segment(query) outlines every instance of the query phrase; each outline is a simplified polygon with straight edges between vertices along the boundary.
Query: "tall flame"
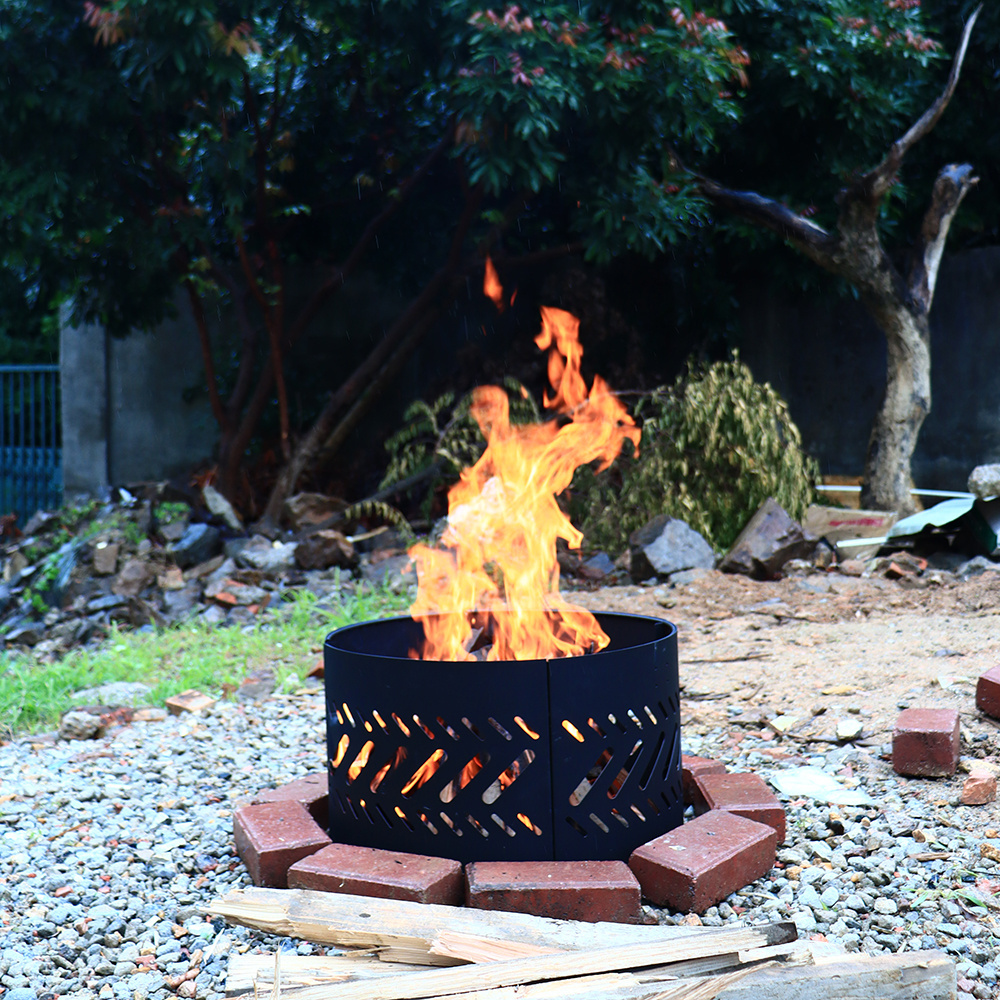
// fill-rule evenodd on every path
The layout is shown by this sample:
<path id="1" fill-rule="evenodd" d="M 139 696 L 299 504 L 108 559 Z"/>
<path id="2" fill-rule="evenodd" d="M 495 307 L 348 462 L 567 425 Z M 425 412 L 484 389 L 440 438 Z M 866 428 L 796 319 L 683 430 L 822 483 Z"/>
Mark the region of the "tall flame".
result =
<path id="1" fill-rule="evenodd" d="M 418 544 L 409 551 L 417 566 L 418 594 L 409 612 L 424 625 L 425 643 L 420 655 L 425 659 L 470 661 L 476 658 L 470 650 L 481 629 L 491 638 L 487 660 L 530 659 L 576 655 L 604 648 L 609 641 L 593 614 L 560 596 L 556 542 L 561 538 L 572 548 L 578 548 L 584 538 L 558 506 L 555 498 L 569 486 L 577 466 L 600 460 L 602 470 L 613 461 L 627 438 L 637 447 L 641 431 L 602 378 L 596 376 L 589 393 L 580 370 L 579 321 L 569 313 L 555 308 L 542 308 L 542 329 L 535 342 L 542 349 L 549 349 L 548 373 L 554 394 L 545 396 L 545 405 L 562 416 L 538 424 L 510 425 L 508 397 L 502 388 L 487 385 L 474 391 L 471 410 L 488 444 L 477 464 L 464 470 L 449 494 L 448 526 L 437 549 Z"/>

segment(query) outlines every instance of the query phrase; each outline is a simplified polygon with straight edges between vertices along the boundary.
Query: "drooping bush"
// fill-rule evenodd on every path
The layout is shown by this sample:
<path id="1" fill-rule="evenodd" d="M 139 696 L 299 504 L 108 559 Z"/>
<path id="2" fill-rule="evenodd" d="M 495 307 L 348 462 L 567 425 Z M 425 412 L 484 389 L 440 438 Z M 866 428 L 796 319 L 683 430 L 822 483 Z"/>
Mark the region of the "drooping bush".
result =
<path id="1" fill-rule="evenodd" d="M 800 433 L 790 417 L 786 403 L 769 384 L 756 382 L 748 366 L 735 353 L 730 360 L 692 367 L 674 382 L 640 397 L 633 411 L 643 427 L 639 456 L 624 452 L 609 469 L 596 474 L 592 467 L 581 467 L 563 501 L 574 524 L 583 530 L 587 544 L 616 554 L 625 548 L 630 533 L 661 512 L 681 519 L 697 530 L 719 551 L 728 549 L 751 515 L 769 495 L 797 519 L 813 497 L 819 466 L 802 451 Z M 486 444 L 469 411 L 470 398 L 446 393 L 430 404 L 418 399 L 404 413 L 403 427 L 385 443 L 389 459 L 381 487 L 400 484 L 423 498 L 422 513 L 428 516 L 436 488 L 456 481 L 462 468 L 476 463 Z M 507 379 L 504 386 L 510 399 L 512 423 L 541 420 L 538 406 L 517 379 Z"/>

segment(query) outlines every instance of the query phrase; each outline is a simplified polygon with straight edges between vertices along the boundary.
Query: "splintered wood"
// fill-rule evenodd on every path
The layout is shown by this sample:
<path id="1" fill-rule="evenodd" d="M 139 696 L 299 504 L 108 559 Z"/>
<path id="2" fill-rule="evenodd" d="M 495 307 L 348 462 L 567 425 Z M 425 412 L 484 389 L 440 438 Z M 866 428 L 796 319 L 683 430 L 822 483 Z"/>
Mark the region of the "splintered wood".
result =
<path id="1" fill-rule="evenodd" d="M 750 1000 L 765 996 L 772 1000 L 953 1000 L 956 989 L 955 964 L 938 951 L 872 957 L 829 953 L 832 948 L 798 941 L 794 923 L 719 928 L 642 926 L 555 920 L 522 914 L 429 905 L 302 890 L 247 889 L 235 891 L 213 903 L 208 912 L 234 923 L 350 950 L 327 956 L 232 955 L 226 990 L 228 996 L 278 1000 L 618 1000 Z"/>

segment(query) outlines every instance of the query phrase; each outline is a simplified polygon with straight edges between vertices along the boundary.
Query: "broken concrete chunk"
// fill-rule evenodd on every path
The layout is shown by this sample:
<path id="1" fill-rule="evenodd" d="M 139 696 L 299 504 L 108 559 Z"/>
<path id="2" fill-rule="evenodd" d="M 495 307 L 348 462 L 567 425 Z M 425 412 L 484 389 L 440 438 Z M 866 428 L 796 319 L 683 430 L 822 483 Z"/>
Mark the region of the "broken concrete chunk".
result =
<path id="1" fill-rule="evenodd" d="M 242 521 L 228 500 L 210 484 L 206 484 L 203 488 L 203 498 L 207 509 L 226 524 L 226 526 L 235 531 L 243 531 Z"/>
<path id="2" fill-rule="evenodd" d="M 976 467 L 969 476 L 968 485 L 968 491 L 974 494 L 977 498 L 984 499 L 1000 496 L 1000 464 L 987 464 Z"/>
<path id="3" fill-rule="evenodd" d="M 203 523 L 196 523 L 188 526 L 180 540 L 168 547 L 168 551 L 173 557 L 177 565 L 184 568 L 206 562 L 220 551 L 222 543 L 218 529 Z"/>
<path id="4" fill-rule="evenodd" d="M 703 536 L 681 520 L 661 514 L 636 531 L 629 537 L 630 555 L 630 572 L 633 579 L 638 582 L 657 575 L 666 576 L 677 572 L 696 568 L 711 569 L 715 564 L 715 553 Z"/>
<path id="5" fill-rule="evenodd" d="M 103 576 L 113 575 L 117 570 L 119 551 L 120 547 L 118 543 L 101 541 L 94 546 L 92 557 L 93 566 L 95 574 Z"/>
<path id="6" fill-rule="evenodd" d="M 274 542 L 262 535 L 256 535 L 241 547 L 235 557 L 237 564 L 271 573 L 278 574 L 288 571 L 296 564 L 296 549 L 299 543 L 294 542 L 290 543 Z"/>
<path id="7" fill-rule="evenodd" d="M 843 719 L 837 722 L 836 737 L 839 742 L 846 742 L 858 738 L 861 734 L 863 730 L 863 723 L 857 719 Z"/>
<path id="8" fill-rule="evenodd" d="M 293 530 L 298 531 L 319 525 L 347 508 L 348 504 L 342 499 L 321 494 L 307 492 L 298 494 L 285 501 L 283 512 Z"/>
<path id="9" fill-rule="evenodd" d="M 773 498 L 768 498 L 749 521 L 721 563 L 719 568 L 725 572 L 740 573 L 756 579 L 770 579 L 775 577 L 789 560 L 796 558 L 809 559 L 818 541 L 806 532 Z"/>
<path id="10" fill-rule="evenodd" d="M 316 532 L 299 543 L 294 554 L 297 565 L 303 569 L 326 569 L 334 567 L 350 568 L 357 563 L 357 556 L 353 544 L 340 532 L 330 529 Z"/>
<path id="11" fill-rule="evenodd" d="M 103 734 L 104 728 L 100 717 L 84 711 L 70 711 L 65 713 L 60 721 L 58 732 L 59 738 L 66 740 L 96 739 Z"/>
<path id="12" fill-rule="evenodd" d="M 153 581 L 153 574 L 149 566 L 141 559 L 133 558 L 126 563 L 112 585 L 112 590 L 114 594 L 124 597 L 136 597 Z"/>

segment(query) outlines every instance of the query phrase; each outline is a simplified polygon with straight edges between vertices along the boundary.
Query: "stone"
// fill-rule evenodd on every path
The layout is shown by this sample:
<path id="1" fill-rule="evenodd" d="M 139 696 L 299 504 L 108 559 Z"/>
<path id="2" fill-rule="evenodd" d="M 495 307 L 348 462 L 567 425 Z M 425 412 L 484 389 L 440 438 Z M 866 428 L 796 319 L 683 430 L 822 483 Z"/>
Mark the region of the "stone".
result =
<path id="1" fill-rule="evenodd" d="M 239 551 L 235 558 L 238 564 L 276 575 L 286 572 L 296 564 L 296 550 L 299 543 L 295 542 L 285 543 L 271 540 L 261 535 L 255 535 Z"/>
<path id="2" fill-rule="evenodd" d="M 225 525 L 234 531 L 239 532 L 243 530 L 243 523 L 231 504 L 221 493 L 210 484 L 206 484 L 202 489 L 202 493 L 206 508 L 216 517 L 223 521 Z"/>
<path id="3" fill-rule="evenodd" d="M 70 697 L 75 701 L 113 706 L 135 706 L 147 703 L 151 692 L 149 685 L 139 682 L 122 682 L 109 682 L 96 687 L 77 691 Z"/>
<path id="4" fill-rule="evenodd" d="M 977 680 L 976 695 L 976 707 L 984 713 L 994 718 L 1000 718 L 1000 664 L 983 673 Z"/>
<path id="5" fill-rule="evenodd" d="M 193 689 L 189 689 L 176 695 L 171 696 L 165 699 L 166 709 L 173 715 L 179 715 L 183 713 L 194 713 L 199 712 L 214 705 L 216 700 Z"/>
<path id="6" fill-rule="evenodd" d="M 768 498 L 751 518 L 718 567 L 724 572 L 739 573 L 757 579 L 773 579 L 787 562 L 794 558 L 810 559 L 818 540 L 805 532 L 773 498 Z"/>
<path id="7" fill-rule="evenodd" d="M 615 564 L 607 553 L 600 551 L 583 563 L 579 568 L 579 575 L 586 579 L 595 580 L 602 580 L 616 572 Z"/>
<path id="8" fill-rule="evenodd" d="M 345 510 L 349 506 L 344 500 L 322 494 L 303 492 L 289 498 L 284 502 L 283 513 L 293 530 L 298 531 L 317 526 Z"/>
<path id="9" fill-rule="evenodd" d="M 162 572 L 157 575 L 156 580 L 157 586 L 162 590 L 167 591 L 182 590 L 185 586 L 185 582 L 182 570 L 177 565 L 172 565 L 166 567 Z"/>
<path id="10" fill-rule="evenodd" d="M 725 810 L 772 827 L 777 833 L 779 843 L 784 841 L 786 833 L 786 817 L 782 805 L 763 779 L 753 773 L 740 772 L 736 773 L 701 773 L 694 779 L 702 802 L 695 805 L 696 814 L 712 810 Z"/>
<path id="11" fill-rule="evenodd" d="M 712 810 L 642 846 L 632 853 L 628 865 L 639 881 L 644 896 L 655 906 L 667 906 L 682 912 L 701 912 L 769 872 L 775 861 L 778 836 L 773 828 L 724 810 Z"/>
<path id="12" fill-rule="evenodd" d="M 193 581 L 186 584 L 183 589 L 174 591 L 165 591 L 163 595 L 163 609 L 168 616 L 173 619 L 182 618 L 192 613 L 195 609 L 200 607 L 200 601 L 202 590 L 197 582 Z"/>
<path id="13" fill-rule="evenodd" d="M 968 478 L 968 491 L 981 499 L 987 499 L 1000 496 L 1000 464 L 987 464 L 975 467 Z"/>
<path id="14" fill-rule="evenodd" d="M 686 805 L 695 805 L 704 801 L 696 782 L 698 776 L 706 774 L 722 774 L 727 773 L 727 767 L 722 763 L 712 759 L 692 755 L 682 754 L 681 759 L 683 798 Z"/>
<path id="15" fill-rule="evenodd" d="M 258 701 L 266 699 L 274 692 L 276 685 L 276 678 L 273 670 L 265 668 L 247 675 L 241 682 L 235 694 L 236 698 L 241 701 Z"/>
<path id="16" fill-rule="evenodd" d="M 329 821 L 328 810 L 328 772 L 320 771 L 272 789 L 267 789 L 261 792 L 253 799 L 251 805 L 263 802 L 294 800 L 304 805 L 316 821 L 322 826 L 327 825 Z"/>
<path id="17" fill-rule="evenodd" d="M 113 575 L 117 570 L 118 559 L 120 547 L 118 543 L 103 541 L 96 543 L 92 551 L 92 562 L 94 573 L 101 576 Z"/>
<path id="18" fill-rule="evenodd" d="M 387 589 L 393 593 L 401 594 L 406 592 L 409 586 L 416 584 L 416 575 L 414 565 L 409 555 L 390 555 L 384 558 L 361 564 L 361 574 L 364 579 L 373 585 Z"/>
<path id="19" fill-rule="evenodd" d="M 970 771 L 969 777 L 965 779 L 960 796 L 961 804 L 973 806 L 985 805 L 995 801 L 997 794 L 997 777 L 987 769 L 973 765 Z"/>
<path id="20" fill-rule="evenodd" d="M 133 597 L 137 596 L 154 581 L 154 575 L 147 563 L 138 558 L 132 558 L 125 563 L 112 585 L 113 594 L 123 597 Z"/>
<path id="21" fill-rule="evenodd" d="M 288 888 L 308 889 L 414 902 L 461 906 L 464 890 L 461 863 L 453 860 L 379 849 L 341 844 L 332 844 L 291 865 L 287 871 Z"/>
<path id="22" fill-rule="evenodd" d="M 534 861 L 494 862 L 481 861 L 470 864 L 466 870 L 466 905 L 473 908 L 519 912 L 558 919 L 598 922 L 642 923 L 643 919 L 640 885 L 627 865 L 620 861 Z"/>
<path id="23" fill-rule="evenodd" d="M 957 767 L 960 749 L 960 727 L 958 711 L 951 709 L 909 708 L 900 713 L 895 724 L 892 742 L 892 759 L 894 771 L 905 776 L 928 777 L 941 777 L 953 775 Z"/>
<path id="24" fill-rule="evenodd" d="M 68 740 L 98 739 L 103 733 L 105 728 L 99 716 L 83 711 L 68 711 L 61 718 L 58 730 L 59 739 Z"/>
<path id="25" fill-rule="evenodd" d="M 206 597 L 228 607 L 241 606 L 245 607 L 266 605 L 270 599 L 270 593 L 262 588 L 251 584 L 247 584 L 230 577 L 223 577 L 206 585 L 204 593 Z"/>
<path id="26" fill-rule="evenodd" d="M 307 570 L 320 570 L 334 567 L 349 568 L 357 564 L 358 558 L 353 545 L 341 532 L 329 528 L 311 534 L 298 543 L 295 553 L 295 562 L 301 568 Z"/>
<path id="27" fill-rule="evenodd" d="M 167 546 L 167 551 L 181 569 L 207 562 L 221 550 L 222 543 L 219 530 L 211 525 L 200 523 L 189 524 L 180 540 Z"/>
<path id="28" fill-rule="evenodd" d="M 667 576 L 674 573 L 695 568 L 712 569 L 715 564 L 715 553 L 704 537 L 681 520 L 661 514 L 631 534 L 629 539 L 630 557 L 630 573 L 634 581 L 640 582 L 654 576 Z"/>
<path id="29" fill-rule="evenodd" d="M 233 815 L 235 841 L 238 854 L 243 861 L 255 885 L 282 888 L 288 888 L 287 874 L 292 865 L 330 845 L 331 841 L 300 802 L 289 800 L 242 806 L 236 809 Z"/>

